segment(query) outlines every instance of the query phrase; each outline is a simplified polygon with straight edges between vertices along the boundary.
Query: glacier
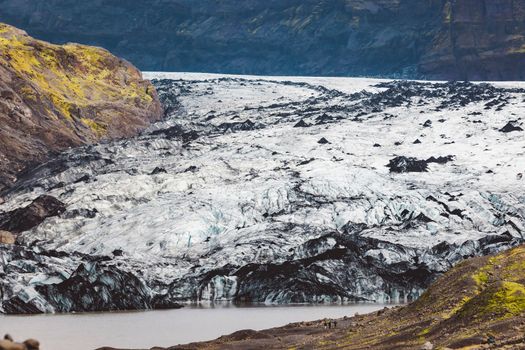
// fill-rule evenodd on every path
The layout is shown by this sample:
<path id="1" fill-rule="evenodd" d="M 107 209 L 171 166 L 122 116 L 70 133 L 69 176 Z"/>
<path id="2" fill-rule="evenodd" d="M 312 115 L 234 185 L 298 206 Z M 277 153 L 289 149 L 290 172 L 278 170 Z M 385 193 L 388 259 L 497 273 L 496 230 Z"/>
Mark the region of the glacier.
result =
<path id="1" fill-rule="evenodd" d="M 71 149 L 25 174 L 0 200 L 0 216 L 26 206 L 43 194 L 63 202 L 66 210 L 17 235 L 17 246 L 0 246 L 0 312 L 19 313 L 91 311 L 177 307 L 188 302 L 283 303 L 406 302 L 417 298 L 435 278 L 465 258 L 499 251 L 523 242 L 525 208 L 524 171 L 525 138 L 521 128 L 525 102 L 525 84 L 399 81 L 353 78 L 320 78 L 233 76 L 187 73 L 146 73 L 152 79 L 166 110 L 166 117 L 135 138 Z"/>

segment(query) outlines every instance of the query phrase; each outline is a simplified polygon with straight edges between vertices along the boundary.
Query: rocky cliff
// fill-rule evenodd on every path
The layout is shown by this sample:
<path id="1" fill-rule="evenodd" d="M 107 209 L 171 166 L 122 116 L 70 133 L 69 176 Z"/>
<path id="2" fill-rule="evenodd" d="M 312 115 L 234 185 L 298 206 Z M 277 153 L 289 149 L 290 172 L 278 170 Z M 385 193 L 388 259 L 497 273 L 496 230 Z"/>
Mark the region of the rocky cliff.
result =
<path id="1" fill-rule="evenodd" d="M 74 44 L 59 46 L 33 39 L 23 31 L 0 23 L 0 125 L 0 190 L 16 181 L 18 175 L 29 165 L 42 161 L 54 153 L 74 146 L 133 135 L 162 116 L 162 110 L 154 89 L 149 82 L 143 80 L 140 72 L 129 63 L 112 55 L 108 51 L 98 48 Z"/>
<path id="2" fill-rule="evenodd" d="M 0 0 L 0 19 L 19 26 L 49 40 L 59 42 L 75 41 L 99 45 L 127 58 L 145 70 L 220 72 L 225 73 L 251 73 L 273 75 L 356 75 L 456 79 L 513 80 L 525 79 L 525 5 L 522 1 L 512 0 L 267 0 L 224 1 L 206 0 L 101 1 L 75 2 L 68 0 Z"/>
<path id="3" fill-rule="evenodd" d="M 467 0 L 453 1 L 449 0 L 444 2 L 441 12 L 441 21 L 440 28 L 433 37 L 431 44 L 425 51 L 420 61 L 419 70 L 423 75 L 453 79 L 501 80 L 525 80 L 525 2 L 517 0 Z"/>

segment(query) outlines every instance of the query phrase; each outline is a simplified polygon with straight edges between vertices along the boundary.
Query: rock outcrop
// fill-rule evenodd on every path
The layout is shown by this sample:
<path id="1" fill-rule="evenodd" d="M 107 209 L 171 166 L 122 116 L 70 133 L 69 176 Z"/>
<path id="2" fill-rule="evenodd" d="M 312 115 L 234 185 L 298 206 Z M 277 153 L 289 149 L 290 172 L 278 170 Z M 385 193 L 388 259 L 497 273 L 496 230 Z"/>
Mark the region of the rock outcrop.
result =
<path id="1" fill-rule="evenodd" d="M 28 165 L 33 165 L 46 159 L 52 154 L 74 146 L 133 135 L 162 116 L 162 109 L 151 84 L 143 79 L 140 72 L 129 63 L 112 55 L 108 51 L 98 48 L 74 44 L 59 46 L 33 39 L 21 30 L 0 23 L 0 125 L 0 190 L 14 183 Z"/>
<path id="2" fill-rule="evenodd" d="M 447 0 L 442 2 L 441 15 L 439 29 L 432 39 L 431 43 L 420 58 L 419 71 L 424 76 L 461 80 L 465 79 L 476 80 L 525 80 L 525 5 L 524 1 L 506 0 L 463 0 L 459 1 Z"/>
<path id="3" fill-rule="evenodd" d="M 15 236 L 10 232 L 6 231 L 0 230 L 0 244 L 8 245 L 10 244 L 14 244 L 16 240 Z"/>
<path id="4" fill-rule="evenodd" d="M 132 0 L 116 2 L 86 1 L 70 6 L 67 0 L 48 1 L 44 0 L 2 0 L 0 4 L 0 19 L 21 27 L 48 40 L 59 42 L 76 41 L 103 46 L 137 64 L 141 69 L 163 71 L 190 71 L 279 75 L 363 75 L 452 79 L 512 80 L 525 79 L 525 3 L 514 0 L 305 0 L 227 0 L 223 1 L 209 0 L 156 0 L 148 1 Z"/>
<path id="5" fill-rule="evenodd" d="M 56 216 L 64 212 L 65 210 L 65 204 L 52 196 L 42 195 L 37 198 L 30 204 L 28 206 L 16 209 L 10 212 L 0 213 L 0 230 L 9 231 L 13 233 L 18 233 L 29 230 L 43 222 L 46 218 Z"/>

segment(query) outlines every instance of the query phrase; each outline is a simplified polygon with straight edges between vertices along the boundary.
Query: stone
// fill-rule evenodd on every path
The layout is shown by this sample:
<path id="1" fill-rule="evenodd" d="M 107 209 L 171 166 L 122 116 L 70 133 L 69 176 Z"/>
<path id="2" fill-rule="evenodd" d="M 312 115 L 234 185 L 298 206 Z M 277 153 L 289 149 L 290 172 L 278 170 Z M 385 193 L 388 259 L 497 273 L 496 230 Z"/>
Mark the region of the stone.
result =
<path id="1" fill-rule="evenodd" d="M 11 232 L 5 231 L 0 230 L 0 244 L 10 245 L 15 244 L 16 239 L 15 237 Z M 8 336 L 7 334 L 6 337 Z"/>
<path id="2" fill-rule="evenodd" d="M 54 197 L 47 195 L 42 195 L 34 200 L 32 203 L 25 207 L 16 209 L 10 212 L 0 214 L 0 230 L 6 230 L 15 233 L 23 232 L 29 230 L 43 222 L 46 218 L 56 216 L 62 214 L 66 209 L 65 204 Z"/>
<path id="3" fill-rule="evenodd" d="M 25 341 L 24 340 L 24 344 L 27 348 L 27 350 L 39 350 L 40 346 L 40 342 L 34 339 L 29 339 Z"/>
<path id="4" fill-rule="evenodd" d="M 0 340 L 0 350 L 28 350 L 26 346 L 24 344 L 20 344 L 16 343 L 6 340 Z"/>
<path id="5" fill-rule="evenodd" d="M 421 348 L 421 350 L 432 350 L 434 349 L 434 345 L 430 342 L 426 342 Z"/>
<path id="6" fill-rule="evenodd" d="M 498 131 L 505 133 L 508 133 L 516 131 L 523 131 L 523 128 L 520 127 L 516 121 L 510 121 L 503 127 Z"/>
<path id="7" fill-rule="evenodd" d="M 294 128 L 304 128 L 312 126 L 310 124 L 305 122 L 305 121 L 301 119 L 299 122 L 294 125 Z"/>
<path id="8" fill-rule="evenodd" d="M 0 340 L 0 350 L 39 350 L 40 348 L 40 344 L 37 340 L 33 339 L 29 339 L 25 341 L 22 343 L 18 343 L 14 342 L 12 337 L 10 335 L 6 334 L 4 338 L 4 340 Z"/>

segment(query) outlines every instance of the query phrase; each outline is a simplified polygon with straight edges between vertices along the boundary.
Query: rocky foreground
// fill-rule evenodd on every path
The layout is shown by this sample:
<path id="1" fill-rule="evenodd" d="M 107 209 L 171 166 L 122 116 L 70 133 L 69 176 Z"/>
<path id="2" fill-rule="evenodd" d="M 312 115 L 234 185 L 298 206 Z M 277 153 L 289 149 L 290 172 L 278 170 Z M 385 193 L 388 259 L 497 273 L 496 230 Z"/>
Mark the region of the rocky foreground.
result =
<path id="1" fill-rule="evenodd" d="M 166 109 L 166 117 L 138 137 L 69 150 L 42 165 L 4 194 L 0 209 L 0 229 L 11 233 L 15 245 L 0 245 L 0 312 L 28 313 L 172 308 L 186 302 L 335 303 L 359 301 L 402 302 L 415 300 L 436 278 L 466 258 L 500 252 L 523 242 L 525 210 L 522 159 L 525 152 L 522 115 L 525 91 L 519 84 L 432 83 L 326 78 L 284 79 L 177 75 L 157 75 L 154 83 Z"/>
<path id="2" fill-rule="evenodd" d="M 40 349 L 40 345 L 38 341 L 34 339 L 28 339 L 23 342 L 15 342 L 11 336 L 7 334 L 4 337 L 4 339 L 0 340 L 0 350 L 38 350 Z"/>
<path id="3" fill-rule="evenodd" d="M 22 30 L 0 23 L 0 191 L 10 187 L 23 176 L 21 172 L 30 170 L 37 164 L 71 147 L 134 135 L 154 121 L 162 118 L 162 110 L 154 88 L 148 81 L 143 80 L 140 72 L 129 63 L 114 56 L 104 49 L 74 44 L 58 46 L 31 38 Z"/>
<path id="4" fill-rule="evenodd" d="M 280 349 L 309 349 L 313 350 L 330 349 L 402 349 L 406 350 L 459 349 L 525 349 L 525 247 L 521 246 L 498 255 L 471 259 L 461 263 L 435 282 L 420 299 L 407 306 L 388 309 L 369 315 L 361 315 L 337 320 L 337 329 L 326 329 L 323 321 L 292 324 L 283 327 L 261 331 L 243 330 L 210 342 L 181 345 L 169 348 L 169 350 L 227 349 L 231 350 Z"/>

